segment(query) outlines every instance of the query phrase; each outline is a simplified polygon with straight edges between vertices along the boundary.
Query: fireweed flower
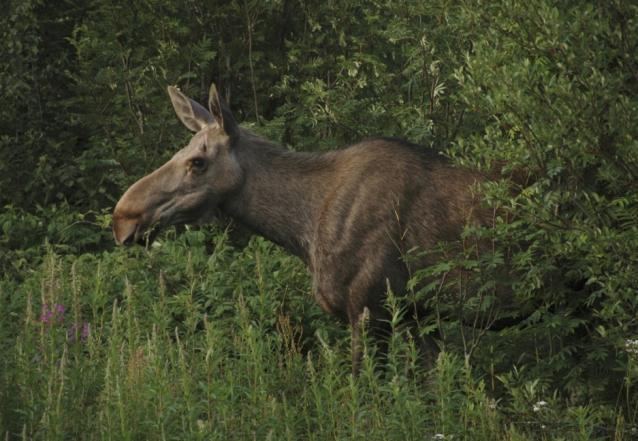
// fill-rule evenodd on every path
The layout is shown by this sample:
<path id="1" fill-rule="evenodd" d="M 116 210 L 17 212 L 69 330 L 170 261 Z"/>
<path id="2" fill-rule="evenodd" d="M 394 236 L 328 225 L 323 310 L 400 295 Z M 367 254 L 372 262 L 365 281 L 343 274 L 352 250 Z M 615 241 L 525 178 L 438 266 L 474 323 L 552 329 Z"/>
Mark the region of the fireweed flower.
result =
<path id="1" fill-rule="evenodd" d="M 64 305 L 59 304 L 55 304 L 50 307 L 45 302 L 42 306 L 40 318 L 40 322 L 46 325 L 52 325 L 56 323 L 62 323 L 64 319 L 65 308 Z"/>
<path id="2" fill-rule="evenodd" d="M 42 324 L 50 327 L 56 324 L 61 325 L 64 321 L 64 316 L 66 309 L 64 305 L 60 304 L 54 304 L 50 307 L 47 303 L 43 304 L 39 320 Z M 80 322 L 75 322 L 72 326 L 67 329 L 67 339 L 72 342 L 76 341 L 76 335 L 80 342 L 85 343 L 90 335 L 90 324 L 86 321 Z"/>
<path id="3" fill-rule="evenodd" d="M 72 342 L 76 341 L 76 335 L 77 335 L 81 343 L 85 343 L 90 335 L 90 324 L 84 320 L 81 325 L 78 323 L 74 323 L 72 327 L 68 329 L 67 335 L 68 339 Z"/>

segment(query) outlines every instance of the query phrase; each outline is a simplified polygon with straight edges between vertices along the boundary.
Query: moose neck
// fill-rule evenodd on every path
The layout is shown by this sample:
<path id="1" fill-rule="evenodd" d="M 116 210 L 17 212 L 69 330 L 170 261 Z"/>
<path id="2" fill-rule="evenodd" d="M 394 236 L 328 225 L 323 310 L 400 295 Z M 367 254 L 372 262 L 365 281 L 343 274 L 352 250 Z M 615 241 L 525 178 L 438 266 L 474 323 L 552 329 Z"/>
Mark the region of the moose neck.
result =
<path id="1" fill-rule="evenodd" d="M 314 226 L 325 194 L 331 171 L 333 167 L 332 154 L 324 154 L 288 151 L 248 133 L 244 133 L 237 146 L 235 151 L 244 173 L 244 182 L 241 188 L 224 202 L 221 207 L 224 213 L 259 234 L 283 247 L 307 262 Z"/>

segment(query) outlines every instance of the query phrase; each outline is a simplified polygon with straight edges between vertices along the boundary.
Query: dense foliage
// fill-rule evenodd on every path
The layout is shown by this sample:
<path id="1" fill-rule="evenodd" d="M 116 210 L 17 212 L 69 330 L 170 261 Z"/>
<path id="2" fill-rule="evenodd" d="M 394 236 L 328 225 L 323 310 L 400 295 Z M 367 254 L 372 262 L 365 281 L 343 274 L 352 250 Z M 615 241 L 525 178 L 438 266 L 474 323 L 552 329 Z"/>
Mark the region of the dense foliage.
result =
<path id="1" fill-rule="evenodd" d="M 76 1 L 8 0 L 0 17 L 0 99 L 0 351 L 0 431 L 31 438 L 62 438 L 67 433 L 92 438 L 117 429 L 116 438 L 210 436 L 227 439 L 232 424 L 248 424 L 250 436 L 298 439 L 315 430 L 319 439 L 369 435 L 384 440 L 392 429 L 399 440 L 447 433 L 479 439 L 628 437 L 638 420 L 638 10 L 631 2 L 474 1 L 346 0 L 335 2 L 294 0 L 205 2 L 96 0 Z M 358 380 L 346 380 L 347 336 L 308 296 L 308 278 L 300 263 L 260 240 L 232 245 L 222 228 L 170 235 L 152 250 L 113 250 L 109 215 L 123 188 L 167 159 L 187 138 L 167 100 L 166 85 L 177 84 L 191 96 L 204 98 L 212 80 L 227 97 L 237 119 L 260 134 L 297 150 L 329 150 L 368 136 L 398 136 L 443 152 L 462 165 L 479 168 L 494 178 L 480 190 L 495 219 L 489 228 L 467 228 L 464 249 L 435 267 L 416 270 L 408 294 L 429 301 L 437 312 L 422 331 L 441 326 L 445 353 L 430 376 L 411 364 L 409 342 L 400 340 L 383 374 L 371 368 Z M 488 310 L 501 286 L 511 295 L 507 309 L 469 329 L 457 319 Z M 448 280 L 445 275 L 457 267 L 468 269 L 472 279 L 419 285 L 419 280 Z M 492 245 L 488 253 L 469 246 L 477 237 Z M 491 322 L 508 323 L 497 331 L 484 330 Z M 531 408 L 545 400 L 552 410 Z M 82 341 L 84 320 L 91 328 Z M 173 399 L 181 404 L 158 409 Z M 402 299 L 392 306 L 401 315 Z M 82 416 L 87 423 L 65 421 Z"/>

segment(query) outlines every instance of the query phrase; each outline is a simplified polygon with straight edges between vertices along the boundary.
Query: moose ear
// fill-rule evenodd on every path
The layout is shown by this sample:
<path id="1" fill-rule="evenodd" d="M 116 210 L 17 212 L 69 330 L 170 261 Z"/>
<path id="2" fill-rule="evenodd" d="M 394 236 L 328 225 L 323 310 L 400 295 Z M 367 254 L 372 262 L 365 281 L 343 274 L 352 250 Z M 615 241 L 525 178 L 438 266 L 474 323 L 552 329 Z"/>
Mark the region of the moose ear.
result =
<path id="1" fill-rule="evenodd" d="M 239 128 L 230 110 L 221 99 L 214 83 L 212 83 L 209 90 L 209 100 L 208 104 L 210 112 L 223 130 L 232 139 L 238 137 L 239 133 Z"/>
<path id="2" fill-rule="evenodd" d="M 213 117 L 210 112 L 201 105 L 195 101 L 183 94 L 180 90 L 173 86 L 168 86 L 168 92 L 175 111 L 178 117 L 187 128 L 193 132 L 197 132 L 214 121 Z"/>

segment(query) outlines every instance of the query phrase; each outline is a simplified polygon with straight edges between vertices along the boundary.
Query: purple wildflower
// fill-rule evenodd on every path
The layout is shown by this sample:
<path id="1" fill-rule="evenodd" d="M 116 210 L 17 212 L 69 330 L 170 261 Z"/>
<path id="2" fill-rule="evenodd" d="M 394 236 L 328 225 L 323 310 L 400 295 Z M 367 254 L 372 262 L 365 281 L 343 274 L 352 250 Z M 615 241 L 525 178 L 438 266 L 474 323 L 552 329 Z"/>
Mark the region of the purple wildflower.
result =
<path id="1" fill-rule="evenodd" d="M 55 303 L 51 306 L 45 303 L 42 306 L 39 322 L 50 327 L 56 324 L 62 325 L 64 321 L 64 316 L 66 309 L 64 305 Z M 81 322 L 76 322 L 71 326 L 67 328 L 67 337 L 69 341 L 73 342 L 77 339 L 82 343 L 86 343 L 90 335 L 90 324 L 85 321 Z"/>
<path id="2" fill-rule="evenodd" d="M 71 342 L 76 341 L 76 335 L 78 335 L 80 343 L 85 343 L 90 335 L 90 324 L 85 321 L 81 323 L 81 327 L 79 323 L 74 323 L 72 327 L 68 331 L 68 337 Z"/>
<path id="3" fill-rule="evenodd" d="M 81 334 L 81 338 L 85 341 L 87 340 L 90 334 L 90 324 L 87 322 L 83 322 L 82 330 Z"/>
<path id="4" fill-rule="evenodd" d="M 40 318 L 40 322 L 47 325 L 52 325 L 57 322 L 58 323 L 62 323 L 64 319 L 65 308 L 64 305 L 58 304 L 54 304 L 50 309 L 48 304 L 44 303 L 42 307 Z"/>

